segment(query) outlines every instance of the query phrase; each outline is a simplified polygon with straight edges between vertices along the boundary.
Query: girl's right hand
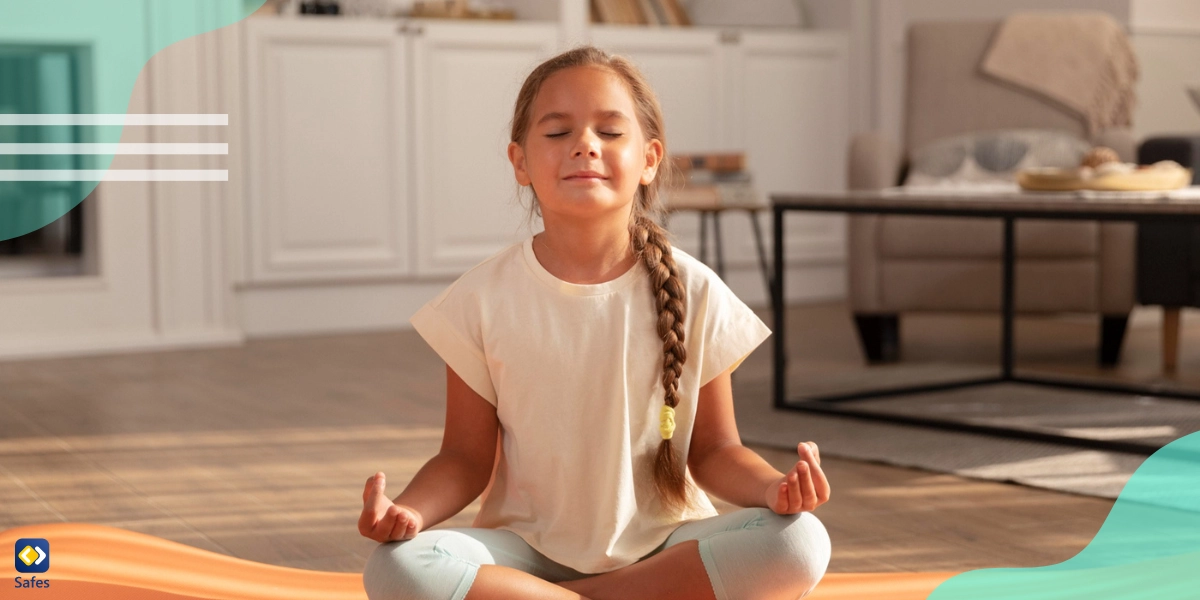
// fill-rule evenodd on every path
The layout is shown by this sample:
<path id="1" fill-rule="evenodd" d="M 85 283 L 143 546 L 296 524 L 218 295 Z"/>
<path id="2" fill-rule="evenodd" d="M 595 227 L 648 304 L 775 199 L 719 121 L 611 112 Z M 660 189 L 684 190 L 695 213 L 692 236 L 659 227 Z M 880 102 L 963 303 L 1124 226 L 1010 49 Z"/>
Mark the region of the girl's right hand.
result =
<path id="1" fill-rule="evenodd" d="M 423 528 L 423 518 L 414 508 L 396 504 L 385 495 L 385 475 L 381 471 L 367 479 L 363 495 L 364 507 L 358 523 L 359 532 L 364 536 L 381 543 L 414 538 Z"/>

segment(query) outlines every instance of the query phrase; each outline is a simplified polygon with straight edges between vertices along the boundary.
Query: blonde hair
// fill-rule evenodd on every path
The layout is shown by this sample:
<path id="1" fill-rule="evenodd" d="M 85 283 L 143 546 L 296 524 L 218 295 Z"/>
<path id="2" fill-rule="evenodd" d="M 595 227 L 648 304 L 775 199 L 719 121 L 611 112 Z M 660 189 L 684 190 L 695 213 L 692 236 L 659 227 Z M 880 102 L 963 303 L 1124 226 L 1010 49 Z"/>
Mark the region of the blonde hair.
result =
<path id="1" fill-rule="evenodd" d="M 644 263 L 649 273 L 657 312 L 657 333 L 663 339 L 662 384 L 665 391 L 664 403 L 673 409 L 679 404 L 678 384 L 686 358 L 684 323 L 687 309 L 685 292 L 673 256 L 668 232 L 659 225 L 665 214 L 660 195 L 663 187 L 671 184 L 675 178 L 672 162 L 666 159 L 666 142 L 661 107 L 646 79 L 633 64 L 623 57 L 612 55 L 592 46 L 584 46 L 567 51 L 542 63 L 526 79 L 516 99 L 511 130 L 511 141 L 523 146 L 532 118 L 533 103 L 543 83 L 552 75 L 564 69 L 589 66 L 605 69 L 620 77 L 626 85 L 634 102 L 637 119 L 646 140 L 658 140 L 663 145 L 664 159 L 660 162 L 657 175 L 650 184 L 639 184 L 630 215 L 629 231 L 635 255 Z M 670 439 L 663 439 L 659 445 L 653 467 L 655 489 L 666 507 L 680 509 L 692 506 L 691 490 L 685 475 L 686 461 L 677 452 Z M 535 190 L 531 210 L 541 216 Z"/>

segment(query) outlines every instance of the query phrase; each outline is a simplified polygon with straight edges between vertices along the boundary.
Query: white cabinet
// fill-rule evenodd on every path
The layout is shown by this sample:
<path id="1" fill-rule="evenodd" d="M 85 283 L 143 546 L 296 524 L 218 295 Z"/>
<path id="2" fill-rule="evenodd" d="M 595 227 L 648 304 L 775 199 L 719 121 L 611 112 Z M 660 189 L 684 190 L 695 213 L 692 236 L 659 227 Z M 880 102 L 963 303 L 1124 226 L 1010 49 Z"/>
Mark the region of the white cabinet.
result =
<path id="1" fill-rule="evenodd" d="M 604 50 L 630 58 L 647 78 L 659 99 L 663 112 L 669 153 L 705 152 L 729 147 L 730 134 L 726 130 L 729 120 L 729 99 L 731 95 L 728 70 L 725 66 L 727 51 L 721 41 L 720 33 L 715 30 L 658 31 L 640 27 L 596 26 L 592 30 L 592 43 Z"/>
<path id="2" fill-rule="evenodd" d="M 845 190 L 847 177 L 846 166 L 851 117 L 848 38 L 842 33 L 782 33 L 748 32 L 741 35 L 740 42 L 731 46 L 730 71 L 736 74 L 730 84 L 734 94 L 731 104 L 731 145 L 747 151 L 747 162 L 761 194 Z M 840 262 L 845 256 L 845 216 L 840 214 L 794 213 L 787 215 L 787 244 L 789 264 Z M 735 221 L 731 225 L 737 245 L 731 248 L 730 255 L 749 262 L 754 254 L 748 225 Z M 764 213 L 761 218 L 766 236 L 770 237 L 769 217 Z"/>
<path id="3" fill-rule="evenodd" d="M 249 164 L 247 216 L 248 248 L 247 279 L 256 282 L 334 280 L 407 274 L 411 267 L 408 203 L 407 78 L 403 36 L 397 33 L 395 23 L 361 20 L 251 19 L 246 22 L 247 123 Z"/>
<path id="4" fill-rule="evenodd" d="M 523 212 L 516 208 L 517 187 L 506 158 L 507 128 L 518 89 L 530 70 L 557 50 L 558 30 L 555 25 L 518 23 L 504 25 L 297 18 L 249 20 L 246 25 L 250 167 L 248 222 L 249 251 L 248 280 L 252 283 L 337 281 L 459 274 L 522 236 Z"/>
<path id="5" fill-rule="evenodd" d="M 518 201 L 518 187 L 506 153 L 514 104 L 522 83 L 532 69 L 557 51 L 558 27 L 549 24 L 515 23 L 503 25 L 415 22 L 408 26 L 412 36 L 414 214 L 417 275 L 458 275 L 527 234 L 525 210 Z M 524 206 L 533 201 L 526 194 Z"/>
<path id="6" fill-rule="evenodd" d="M 530 196 L 517 185 L 505 153 L 518 89 L 534 67 L 561 50 L 563 24 L 550 22 L 479 23 L 430 20 L 384 20 L 295 17 L 250 19 L 243 23 L 243 118 L 230 117 L 245 135 L 242 274 L 239 298 L 246 331 L 253 335 L 406 326 L 409 315 L 448 283 L 495 252 L 541 228 L 540 222 L 528 220 Z M 847 39 L 843 33 L 587 26 L 592 43 L 633 59 L 650 80 L 663 105 L 670 152 L 743 149 L 761 193 L 841 188 L 849 123 Z M 839 295 L 844 236 L 841 217 L 808 215 L 788 217 L 790 297 L 827 297 Z M 728 282 L 748 303 L 766 303 L 750 221 L 738 212 L 721 219 Z M 698 256 L 699 220 L 694 214 L 678 214 L 669 222 L 681 248 Z M 769 237 L 769 214 L 760 214 L 762 229 Z"/>
<path id="7" fill-rule="evenodd" d="M 592 29 L 593 44 L 633 60 L 645 74 L 661 100 L 670 152 L 680 153 L 729 150 L 742 150 L 761 194 L 844 189 L 846 146 L 850 128 L 848 59 L 849 51 L 846 34 L 834 33 L 702 29 L 686 30 L 661 30 L 631 27 L 597 26 Z M 839 216 L 789 215 L 789 260 L 826 262 L 840 258 L 844 251 L 844 218 Z M 738 213 L 722 219 L 723 240 L 729 266 L 755 266 L 757 262 L 750 222 Z M 673 217 L 670 224 L 686 251 L 698 252 L 698 218 L 683 214 Z M 769 236 L 769 215 L 759 215 Z"/>

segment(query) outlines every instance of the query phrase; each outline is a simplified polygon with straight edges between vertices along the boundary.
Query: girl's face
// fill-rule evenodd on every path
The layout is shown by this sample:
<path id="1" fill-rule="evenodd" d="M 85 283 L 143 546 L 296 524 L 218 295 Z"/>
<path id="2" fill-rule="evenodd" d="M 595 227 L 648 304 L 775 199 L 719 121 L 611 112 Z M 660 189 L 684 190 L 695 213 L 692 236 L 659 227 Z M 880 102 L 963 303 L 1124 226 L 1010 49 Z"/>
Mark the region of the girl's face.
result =
<path id="1" fill-rule="evenodd" d="M 533 102 L 531 120 L 523 145 L 511 143 L 507 151 L 520 185 L 533 185 L 544 217 L 589 218 L 604 213 L 627 215 L 639 184 L 649 184 L 654 178 L 664 150 L 659 140 L 646 140 L 637 119 L 633 100 L 621 76 L 598 67 L 574 67 L 557 72 L 544 81 Z"/>

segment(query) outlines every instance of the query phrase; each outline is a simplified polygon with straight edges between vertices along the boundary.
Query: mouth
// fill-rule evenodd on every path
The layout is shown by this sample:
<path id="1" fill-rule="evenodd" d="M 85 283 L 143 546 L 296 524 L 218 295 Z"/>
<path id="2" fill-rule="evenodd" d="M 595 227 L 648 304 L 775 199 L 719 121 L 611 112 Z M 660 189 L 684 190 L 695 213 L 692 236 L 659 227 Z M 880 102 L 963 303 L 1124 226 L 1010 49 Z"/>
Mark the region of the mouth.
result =
<path id="1" fill-rule="evenodd" d="M 578 172 L 563 178 L 567 180 L 601 180 L 608 179 L 595 172 Z"/>

